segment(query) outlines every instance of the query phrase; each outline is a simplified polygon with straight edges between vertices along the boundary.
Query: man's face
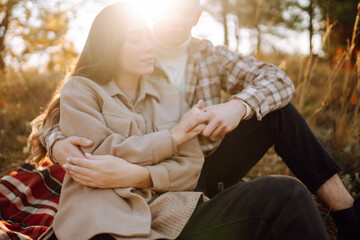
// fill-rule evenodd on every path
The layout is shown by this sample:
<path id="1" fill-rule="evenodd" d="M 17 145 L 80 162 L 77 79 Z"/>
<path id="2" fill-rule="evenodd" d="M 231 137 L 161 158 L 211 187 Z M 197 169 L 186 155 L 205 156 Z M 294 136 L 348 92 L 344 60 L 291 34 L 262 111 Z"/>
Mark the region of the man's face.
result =
<path id="1" fill-rule="evenodd" d="M 192 28 L 197 22 L 199 14 L 200 16 L 199 0 L 172 0 L 167 12 L 164 16 L 158 19 L 154 25 L 154 32 L 159 39 L 164 43 L 170 46 L 177 46 L 183 43 L 187 40 L 191 33 Z"/>

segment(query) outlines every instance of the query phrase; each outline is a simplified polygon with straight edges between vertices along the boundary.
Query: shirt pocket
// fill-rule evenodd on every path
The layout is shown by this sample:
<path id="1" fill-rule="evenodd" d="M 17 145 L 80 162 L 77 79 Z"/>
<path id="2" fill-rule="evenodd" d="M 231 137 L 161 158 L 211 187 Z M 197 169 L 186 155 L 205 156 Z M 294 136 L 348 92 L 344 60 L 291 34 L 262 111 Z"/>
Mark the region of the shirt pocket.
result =
<path id="1" fill-rule="evenodd" d="M 113 131 L 115 133 L 119 134 L 124 137 L 126 138 L 129 136 L 131 128 L 131 120 L 130 118 L 119 114 L 114 113 L 102 112 L 107 127 Z"/>

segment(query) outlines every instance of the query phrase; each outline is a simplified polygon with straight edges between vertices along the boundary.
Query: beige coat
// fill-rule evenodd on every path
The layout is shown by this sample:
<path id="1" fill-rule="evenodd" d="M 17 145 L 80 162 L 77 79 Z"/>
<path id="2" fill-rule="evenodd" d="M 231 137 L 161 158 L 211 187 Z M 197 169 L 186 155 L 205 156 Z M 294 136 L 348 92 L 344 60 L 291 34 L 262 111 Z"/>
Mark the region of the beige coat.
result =
<path id="1" fill-rule="evenodd" d="M 201 196 L 200 192 L 191 192 L 196 186 L 204 159 L 197 138 L 176 148 L 172 142 L 169 129 L 176 125 L 182 115 L 188 108 L 177 89 L 170 85 L 165 79 L 155 80 L 147 78 L 143 78 L 140 83 L 140 92 L 135 105 L 131 104 L 126 96 L 113 81 L 103 86 L 83 77 L 72 77 L 62 88 L 60 104 L 61 104 L 60 129 L 65 136 L 82 136 L 94 140 L 94 145 L 90 148 L 81 149 L 92 154 L 109 154 L 125 159 L 129 162 L 148 167 L 153 183 L 153 188 L 142 190 L 131 188 L 103 189 L 95 189 L 79 185 L 66 174 L 63 185 L 60 202 L 59 210 L 54 219 L 53 227 L 57 237 L 62 240 L 75 239 L 88 239 L 99 233 L 111 233 L 118 239 L 149 239 L 164 238 L 173 239 L 178 236 L 191 216 Z"/>

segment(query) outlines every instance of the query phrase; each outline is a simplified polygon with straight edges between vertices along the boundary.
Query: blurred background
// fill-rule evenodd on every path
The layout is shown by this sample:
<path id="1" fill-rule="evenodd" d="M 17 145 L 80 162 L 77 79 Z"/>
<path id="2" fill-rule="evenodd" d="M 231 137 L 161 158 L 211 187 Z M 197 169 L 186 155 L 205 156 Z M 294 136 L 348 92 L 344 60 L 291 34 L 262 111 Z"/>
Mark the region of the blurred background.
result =
<path id="1" fill-rule="evenodd" d="M 359 114 L 360 82 L 359 29 L 358 8 L 359 1 L 348 0 L 202 0 L 203 15 L 198 25 L 193 31 L 194 36 L 211 40 L 215 44 L 223 44 L 244 54 L 250 54 L 263 61 L 277 65 L 291 77 L 296 87 L 296 92 L 292 102 L 304 116 L 317 136 L 344 169 L 341 176 L 349 190 L 355 195 L 360 193 L 359 173 L 360 169 L 360 118 Z M 0 177 L 23 164 L 30 151 L 26 143 L 30 130 L 30 123 L 40 112 L 50 98 L 59 81 L 63 78 L 82 49 L 92 22 L 98 12 L 106 5 L 115 1 L 95 0 L 0 0 Z M 277 155 L 271 149 L 248 175 L 249 178 L 272 174 L 292 174 Z M 157 15 L 166 10 L 163 3 L 171 0 L 130 0 L 144 16 L 151 26 Z"/>

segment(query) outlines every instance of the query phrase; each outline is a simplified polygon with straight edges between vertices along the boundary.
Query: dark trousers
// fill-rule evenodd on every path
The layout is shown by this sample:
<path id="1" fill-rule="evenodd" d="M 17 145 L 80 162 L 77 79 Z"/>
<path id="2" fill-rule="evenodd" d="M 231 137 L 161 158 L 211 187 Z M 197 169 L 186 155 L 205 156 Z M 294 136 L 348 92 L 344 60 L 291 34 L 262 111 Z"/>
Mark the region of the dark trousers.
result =
<path id="1" fill-rule="evenodd" d="M 177 239 L 186 240 L 299 240 L 324 240 L 328 238 L 323 221 L 317 208 L 309 192 L 303 184 L 293 178 L 283 176 L 281 177 L 264 177 L 254 180 L 233 186 L 220 193 L 208 201 L 199 203 L 190 219 Z M 99 239 L 116 239 L 106 234 L 102 234 L 92 238 L 92 240 Z"/>
<path id="2" fill-rule="evenodd" d="M 312 193 L 315 193 L 318 188 L 332 176 L 342 170 L 327 151 L 319 142 L 313 134 L 305 121 L 292 104 L 289 104 L 281 109 L 270 113 L 263 118 L 260 122 L 254 117 L 249 120 L 245 120 L 240 122 L 239 126 L 226 136 L 221 144 L 213 154 L 206 158 L 199 182 L 198 190 L 203 191 L 207 196 L 212 197 L 219 192 L 219 183 L 223 184 L 225 188 L 232 186 L 245 176 L 246 173 L 257 163 L 270 147 L 274 145 L 276 153 L 280 156 L 293 173 L 303 182 Z"/>
<path id="3" fill-rule="evenodd" d="M 230 187 L 224 191 L 218 194 L 209 201 L 199 203 L 190 219 L 177 239 L 186 240 L 300 240 L 324 240 L 328 238 L 323 221 L 317 208 L 307 188 L 301 183 L 293 178 L 284 176 L 278 177 L 264 177 Z M 92 240 L 116 239 L 108 234 L 102 234 L 92 238 Z"/>
<path id="4" fill-rule="evenodd" d="M 210 200 L 199 204 L 178 239 L 187 240 L 193 239 L 198 240 L 275 240 L 322 240 L 328 238 L 323 221 L 308 189 L 299 181 L 289 177 L 265 177 L 235 185 L 218 194 Z"/>

